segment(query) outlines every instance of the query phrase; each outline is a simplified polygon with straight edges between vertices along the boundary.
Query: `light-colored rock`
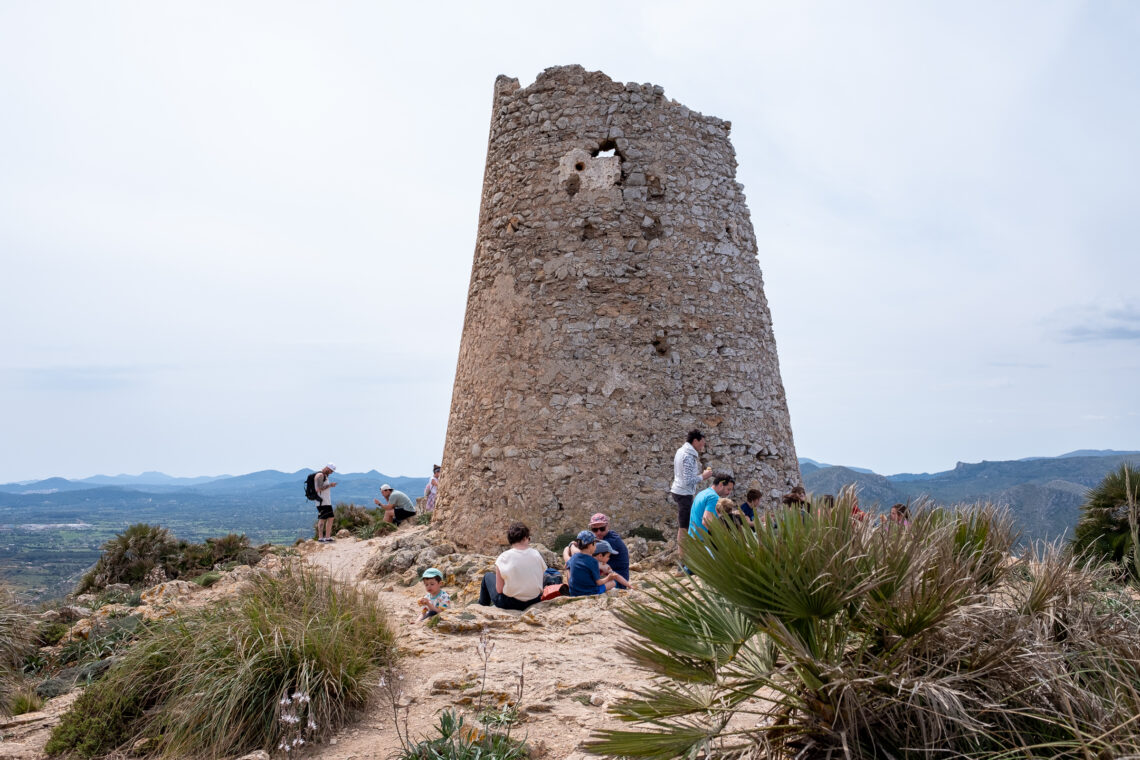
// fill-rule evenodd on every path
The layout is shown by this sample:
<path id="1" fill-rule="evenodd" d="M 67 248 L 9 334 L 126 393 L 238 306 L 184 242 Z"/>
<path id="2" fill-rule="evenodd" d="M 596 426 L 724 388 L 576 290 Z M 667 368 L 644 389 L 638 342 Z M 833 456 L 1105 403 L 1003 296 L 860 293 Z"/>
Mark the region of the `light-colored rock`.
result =
<path id="1" fill-rule="evenodd" d="M 143 591 L 141 595 L 142 604 L 150 606 L 159 606 L 183 603 L 189 597 L 203 589 L 199 585 L 185 581 L 175 580 L 164 582 Z"/>

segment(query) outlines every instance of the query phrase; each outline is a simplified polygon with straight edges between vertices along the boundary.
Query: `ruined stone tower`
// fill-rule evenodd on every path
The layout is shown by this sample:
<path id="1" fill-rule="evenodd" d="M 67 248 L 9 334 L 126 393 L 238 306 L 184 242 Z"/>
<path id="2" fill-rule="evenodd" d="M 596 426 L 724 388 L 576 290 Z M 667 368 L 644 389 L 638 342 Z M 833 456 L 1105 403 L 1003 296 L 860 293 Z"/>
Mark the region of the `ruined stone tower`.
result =
<path id="1" fill-rule="evenodd" d="M 668 535 L 676 529 L 676 509 L 667 498 L 675 451 L 692 427 L 704 430 L 708 446 L 704 463 L 734 472 L 739 489 L 758 485 L 772 500 L 801 482 L 753 231 L 736 168 L 729 123 L 668 100 L 659 86 L 616 83 L 603 74 L 569 66 L 547 69 L 529 88 L 501 75 L 496 81 L 476 247 L 445 447 L 437 520 L 455 543 L 489 551 L 505 543 L 506 525 L 517 518 L 529 523 L 537 542 L 585 526 L 592 512 L 607 512 L 619 531 L 639 525 L 658 527 Z"/>

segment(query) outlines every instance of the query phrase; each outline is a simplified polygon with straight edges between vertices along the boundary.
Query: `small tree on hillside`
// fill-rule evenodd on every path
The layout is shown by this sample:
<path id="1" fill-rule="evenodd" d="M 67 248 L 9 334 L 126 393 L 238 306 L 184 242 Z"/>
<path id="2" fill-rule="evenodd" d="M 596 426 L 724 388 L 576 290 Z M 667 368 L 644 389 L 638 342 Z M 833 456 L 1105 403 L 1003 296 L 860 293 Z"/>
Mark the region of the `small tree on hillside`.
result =
<path id="1" fill-rule="evenodd" d="M 1138 569 L 1133 552 L 1134 546 L 1133 529 L 1137 519 L 1136 506 L 1140 501 L 1140 469 L 1130 463 L 1123 463 L 1119 469 L 1110 473 L 1093 489 L 1088 492 L 1087 499 L 1081 508 L 1081 516 L 1075 529 L 1073 543 L 1074 549 L 1091 557 L 1120 564 L 1135 575 Z"/>

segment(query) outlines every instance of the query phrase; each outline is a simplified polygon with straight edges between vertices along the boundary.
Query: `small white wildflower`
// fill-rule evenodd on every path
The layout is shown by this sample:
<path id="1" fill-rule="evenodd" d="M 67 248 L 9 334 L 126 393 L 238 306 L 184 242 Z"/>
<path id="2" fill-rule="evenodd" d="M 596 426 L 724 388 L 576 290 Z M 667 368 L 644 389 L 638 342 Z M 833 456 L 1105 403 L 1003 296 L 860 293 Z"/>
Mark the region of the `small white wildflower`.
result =
<path id="1" fill-rule="evenodd" d="M 317 729 L 317 725 L 314 721 L 310 719 L 307 726 L 310 731 L 314 731 Z"/>

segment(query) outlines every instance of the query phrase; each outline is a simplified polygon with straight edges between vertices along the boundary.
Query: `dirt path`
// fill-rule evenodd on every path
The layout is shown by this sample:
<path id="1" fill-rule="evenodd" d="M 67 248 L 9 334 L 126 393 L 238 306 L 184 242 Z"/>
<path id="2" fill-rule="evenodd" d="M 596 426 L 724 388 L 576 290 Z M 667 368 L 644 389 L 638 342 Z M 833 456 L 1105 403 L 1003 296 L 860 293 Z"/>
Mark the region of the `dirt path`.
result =
<path id="1" fill-rule="evenodd" d="M 620 726 L 604 709 L 612 700 L 645 683 L 643 674 L 631 668 L 626 658 L 616 651 L 616 644 L 627 636 L 610 610 L 625 600 L 611 597 L 579 599 L 558 606 L 539 604 L 525 614 L 480 607 L 470 598 L 453 594 L 453 612 L 447 613 L 473 628 L 486 625 L 491 646 L 483 702 L 490 705 L 514 697 L 521 668 L 524 672 L 521 719 L 512 734 L 529 741 L 536 757 L 555 759 L 584 757 L 581 745 L 595 728 Z M 412 622 L 418 614 L 415 604 L 423 589 L 373 581 L 357 581 L 377 592 L 396 628 L 402 653 L 402 689 L 407 707 L 407 727 L 413 738 L 434 736 L 439 714 L 450 706 L 469 710 L 479 694 L 483 666 L 477 630 L 464 633 L 443 632 Z M 327 760 L 389 757 L 400 745 L 389 700 L 381 699 L 354 725 L 338 734 L 335 745 L 321 747 L 315 756 Z M 342 538 L 334 544 L 307 544 L 300 550 L 306 561 L 348 581 L 354 580 L 374 553 L 385 551 L 391 537 L 366 541 Z"/>

